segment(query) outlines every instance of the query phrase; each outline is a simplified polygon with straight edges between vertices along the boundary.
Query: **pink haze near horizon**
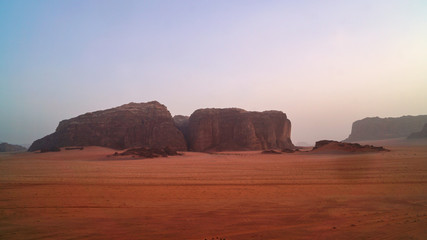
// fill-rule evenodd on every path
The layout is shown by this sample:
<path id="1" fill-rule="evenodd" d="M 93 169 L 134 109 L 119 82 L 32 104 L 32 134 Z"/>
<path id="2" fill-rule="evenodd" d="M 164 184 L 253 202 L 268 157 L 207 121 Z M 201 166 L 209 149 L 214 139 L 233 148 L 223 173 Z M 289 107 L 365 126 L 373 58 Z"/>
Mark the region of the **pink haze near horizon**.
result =
<path id="1" fill-rule="evenodd" d="M 427 114 L 427 3 L 423 1 L 111 1 L 44 1 L 0 1 L 0 121 L 0 141 L 21 144 L 26 144 L 53 132 L 60 121 L 88 112 L 115 107 L 130 102 L 144 102 L 156 100 L 167 106 L 172 115 L 190 115 L 195 109 L 235 107 L 253 111 L 282 110 L 292 122 L 292 139 L 294 143 L 305 142 L 311 144 L 320 139 L 342 140 L 349 135 L 352 122 L 367 117 L 392 117 Z"/>

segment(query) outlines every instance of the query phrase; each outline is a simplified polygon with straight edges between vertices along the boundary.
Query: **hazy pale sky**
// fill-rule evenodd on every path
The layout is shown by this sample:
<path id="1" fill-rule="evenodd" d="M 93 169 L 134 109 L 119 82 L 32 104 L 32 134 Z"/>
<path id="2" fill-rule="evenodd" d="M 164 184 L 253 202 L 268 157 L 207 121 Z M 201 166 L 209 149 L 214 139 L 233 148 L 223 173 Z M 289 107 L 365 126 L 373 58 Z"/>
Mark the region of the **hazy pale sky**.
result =
<path id="1" fill-rule="evenodd" d="M 130 102 L 143 102 L 156 100 L 166 105 L 172 114 L 190 115 L 197 108 L 218 107 L 237 107 L 249 110 L 280 110 L 286 113 L 292 122 L 292 139 L 294 143 L 302 141 L 311 143 L 321 139 L 342 140 L 348 136 L 353 121 L 372 116 L 388 117 L 427 114 L 427 0 L 308 1 L 160 1 L 93 1 L 89 0 L 57 1 L 20 1 L 0 0 L 0 140 L 18 144 L 29 143 L 54 131 L 60 120 L 67 119 L 87 112 L 115 107 Z"/>

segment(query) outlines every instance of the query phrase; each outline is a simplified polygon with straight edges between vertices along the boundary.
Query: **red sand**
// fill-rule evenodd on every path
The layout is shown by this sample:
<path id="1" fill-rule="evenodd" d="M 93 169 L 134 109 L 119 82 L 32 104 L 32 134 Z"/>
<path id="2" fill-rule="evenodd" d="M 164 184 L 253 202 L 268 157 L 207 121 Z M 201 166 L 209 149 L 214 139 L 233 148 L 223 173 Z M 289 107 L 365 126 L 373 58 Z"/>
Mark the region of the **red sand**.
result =
<path id="1" fill-rule="evenodd" d="M 349 155 L 314 154 L 302 153 L 270 155 L 256 152 L 222 153 L 217 154 L 187 153 L 183 155 L 165 158 L 130 160 L 113 160 L 104 157 L 115 150 L 97 147 L 43 154 L 36 153 L 0 154 L 0 239 L 190 239 L 201 240 L 219 237 L 229 240 L 248 239 L 427 239 L 427 146 L 393 146 L 391 152 Z"/>

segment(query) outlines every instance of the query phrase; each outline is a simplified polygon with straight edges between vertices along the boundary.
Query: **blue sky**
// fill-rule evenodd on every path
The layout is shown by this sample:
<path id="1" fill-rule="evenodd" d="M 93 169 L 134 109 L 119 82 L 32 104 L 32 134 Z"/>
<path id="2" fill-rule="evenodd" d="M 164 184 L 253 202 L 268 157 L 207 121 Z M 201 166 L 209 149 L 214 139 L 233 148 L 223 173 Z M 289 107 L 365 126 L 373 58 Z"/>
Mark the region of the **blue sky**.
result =
<path id="1" fill-rule="evenodd" d="M 130 102 L 142 102 L 157 100 L 166 105 L 172 114 L 190 115 L 195 109 L 210 107 L 238 107 L 250 110 L 280 110 L 286 113 L 293 123 L 292 138 L 294 142 L 304 141 L 310 143 L 322 139 L 343 140 L 350 132 L 352 122 L 361 118 L 375 116 L 386 117 L 427 114 L 427 1 L 421 1 L 77 1 L 0 1 L 0 140 L 15 143 L 29 143 L 54 131 L 59 121 L 92 111 L 114 107 Z"/>

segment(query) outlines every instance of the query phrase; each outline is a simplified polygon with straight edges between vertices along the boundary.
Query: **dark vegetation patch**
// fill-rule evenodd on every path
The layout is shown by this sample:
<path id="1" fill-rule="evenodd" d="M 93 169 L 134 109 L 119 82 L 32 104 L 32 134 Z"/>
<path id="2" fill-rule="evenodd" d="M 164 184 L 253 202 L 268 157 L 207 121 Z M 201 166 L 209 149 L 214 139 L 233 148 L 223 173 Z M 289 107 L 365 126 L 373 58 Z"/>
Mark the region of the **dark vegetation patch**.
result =
<path id="1" fill-rule="evenodd" d="M 371 145 L 361 145 L 357 143 L 348 143 L 329 140 L 323 140 L 316 142 L 315 147 L 311 150 L 314 152 L 332 152 L 336 151 L 338 152 L 357 153 L 361 153 L 378 152 L 391 151 L 383 147 L 379 146 L 379 147 Z"/>
<path id="2" fill-rule="evenodd" d="M 145 158 L 151 158 L 164 157 L 171 156 L 180 155 L 177 151 L 172 149 L 168 147 L 162 148 L 157 148 L 137 147 L 139 148 L 134 148 L 128 149 L 120 153 L 116 152 L 111 156 L 118 156 L 116 157 L 123 156 L 135 156 Z"/>

